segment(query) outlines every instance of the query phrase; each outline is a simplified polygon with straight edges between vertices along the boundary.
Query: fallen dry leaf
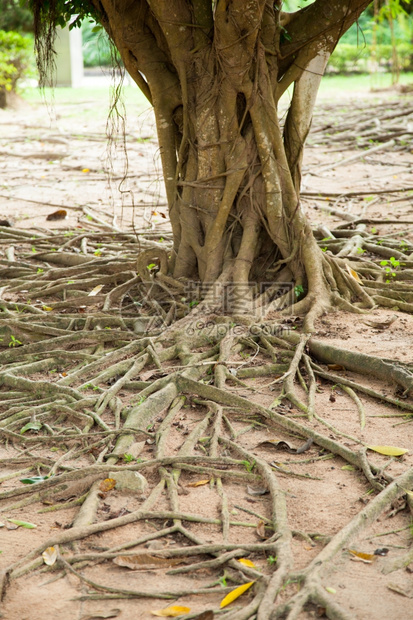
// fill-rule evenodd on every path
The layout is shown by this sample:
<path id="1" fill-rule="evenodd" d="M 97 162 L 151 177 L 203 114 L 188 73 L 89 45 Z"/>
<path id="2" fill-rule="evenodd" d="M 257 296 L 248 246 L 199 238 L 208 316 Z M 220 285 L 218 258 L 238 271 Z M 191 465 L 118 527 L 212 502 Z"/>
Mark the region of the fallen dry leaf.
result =
<path id="1" fill-rule="evenodd" d="M 269 493 L 269 490 L 263 487 L 255 487 L 248 485 L 247 486 L 247 493 L 252 496 L 259 496 L 264 495 Z"/>
<path id="2" fill-rule="evenodd" d="M 245 558 L 241 558 L 237 560 L 240 563 L 248 567 L 255 568 L 256 568 L 256 566 L 252 561 Z"/>
<path id="3" fill-rule="evenodd" d="M 355 550 L 351 549 L 348 549 L 348 552 L 353 555 L 352 559 L 358 560 L 370 564 L 377 559 L 377 555 L 359 552 Z"/>
<path id="4" fill-rule="evenodd" d="M 155 616 L 162 617 L 176 617 L 190 612 L 190 608 L 182 606 L 170 606 L 161 610 L 151 610 L 151 614 Z"/>
<path id="5" fill-rule="evenodd" d="M 257 525 L 256 530 L 256 531 L 258 535 L 262 540 L 266 540 L 268 537 L 265 530 L 265 526 L 264 521 L 260 520 Z"/>
<path id="6" fill-rule="evenodd" d="M 102 284 L 96 286 L 89 292 L 88 296 L 95 296 L 103 289 L 104 285 Z"/>
<path id="7" fill-rule="evenodd" d="M 255 583 L 255 581 L 251 581 L 240 586 L 231 591 L 221 602 L 220 604 L 220 608 L 223 608 L 227 606 L 237 599 Z"/>
<path id="8" fill-rule="evenodd" d="M 259 446 L 267 444 L 268 444 L 278 449 L 287 451 L 288 452 L 294 453 L 296 449 L 292 444 L 284 440 L 274 439 L 268 439 L 256 445 Z"/>
<path id="9" fill-rule="evenodd" d="M 56 221 L 65 219 L 67 216 L 67 211 L 64 209 L 59 209 L 47 215 L 46 220 L 49 221 Z"/>
<path id="10" fill-rule="evenodd" d="M 352 269 L 348 264 L 346 264 L 346 268 L 350 276 L 354 278 L 362 287 L 363 285 L 363 283 L 360 277 L 357 272 Z"/>
<path id="11" fill-rule="evenodd" d="M 50 566 L 54 565 L 57 559 L 57 551 L 54 546 L 46 548 L 46 549 L 42 554 L 42 556 L 43 560 L 46 565 Z"/>
<path id="12" fill-rule="evenodd" d="M 401 456 L 407 453 L 408 449 L 393 446 L 381 445 L 370 445 L 366 447 L 369 448 L 368 449 L 379 453 L 388 456 Z"/>
<path id="13" fill-rule="evenodd" d="M 114 489 L 116 485 L 116 481 L 112 478 L 107 478 L 100 483 L 99 488 L 102 493 L 106 493 Z"/>
<path id="14" fill-rule="evenodd" d="M 338 371 L 342 371 L 346 369 L 341 365 L 337 364 L 336 364 L 328 364 L 327 366 L 329 370 Z"/>
<path id="15" fill-rule="evenodd" d="M 210 479 L 204 479 L 206 480 L 202 480 L 192 483 L 191 483 L 186 486 L 191 487 L 196 487 L 205 485 L 209 483 L 210 481 Z"/>

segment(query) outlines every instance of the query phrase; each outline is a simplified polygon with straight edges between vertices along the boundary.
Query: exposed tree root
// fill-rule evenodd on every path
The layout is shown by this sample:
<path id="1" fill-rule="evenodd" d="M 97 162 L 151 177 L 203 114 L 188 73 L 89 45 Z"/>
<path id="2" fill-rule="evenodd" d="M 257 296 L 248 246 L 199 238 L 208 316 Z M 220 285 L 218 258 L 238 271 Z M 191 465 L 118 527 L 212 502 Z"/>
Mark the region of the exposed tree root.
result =
<path id="1" fill-rule="evenodd" d="M 165 256 L 158 250 L 140 256 L 139 278 L 130 259 L 93 260 L 84 265 L 52 267 L 43 261 L 40 275 L 34 259 L 3 261 L 2 278 L 11 282 L 1 293 L 3 347 L 0 353 L 0 428 L 7 456 L 0 461 L 9 469 L 0 479 L 9 486 L 0 493 L 1 513 L 8 519 L 20 508 L 37 504 L 39 514 L 77 508 L 70 528 L 56 533 L 7 567 L 2 580 L 2 598 L 16 580 L 40 568 L 42 552 L 49 546 L 58 546 L 61 554 L 54 570 L 71 572 L 101 597 L 165 599 L 208 594 L 218 600 L 238 583 L 256 582 L 245 605 L 222 614 L 228 620 L 297 618 L 309 602 L 322 606 L 329 618 L 342 619 L 352 617 L 325 589 L 326 581 L 347 544 L 413 486 L 412 467 L 396 477 L 368 458 L 361 435 L 348 436 L 318 414 L 318 380 L 342 387 L 362 431 L 366 425 L 365 396 L 412 414 L 412 366 L 333 347 L 307 333 L 307 328 L 339 295 L 346 307 L 360 309 L 355 303 L 368 306 L 386 286 L 381 267 L 368 261 L 366 278 L 358 262 L 326 255 L 323 264 L 324 283 L 338 286 L 322 301 L 309 294 L 292 309 L 310 311 L 303 335 L 291 330 L 285 315 L 271 307 L 272 320 L 245 315 L 208 314 L 194 310 L 183 281 L 168 277 Z M 295 529 L 289 515 L 285 482 L 290 476 L 319 479 L 297 470 L 301 464 L 338 456 L 364 476 L 365 486 L 379 492 L 348 524 L 341 528 L 301 571 L 295 568 L 292 538 L 297 535 L 313 548 L 316 535 Z M 204 579 L 202 587 L 170 591 L 117 588 L 87 577 L 89 566 L 118 558 L 148 557 L 147 543 L 165 541 L 169 536 L 179 543 L 172 548 L 158 547 L 149 554 L 165 559 L 182 558 L 187 564 L 168 570 L 167 575 L 215 575 L 214 585 Z M 135 509 L 106 520 L 102 519 L 103 481 L 110 476 L 132 475 L 136 472 L 152 481 Z M 248 433 L 258 430 L 309 440 L 294 452 L 312 451 L 311 458 L 292 461 L 286 467 L 248 445 Z M 207 516 L 194 505 L 191 510 L 181 508 L 189 475 L 206 478 L 217 499 L 217 509 Z M 407 398 L 400 399 L 381 393 L 331 371 L 325 364 L 332 364 L 398 386 Z M 269 499 L 255 509 L 231 504 L 229 484 L 262 486 Z M 119 545 L 100 552 L 81 552 L 66 545 L 119 527 Z M 122 527 L 149 521 L 160 529 L 122 542 Z M 220 542 L 211 544 L 191 529 L 191 524 L 207 524 L 218 529 Z M 234 528 L 256 532 L 260 540 L 232 543 Z M 410 287 L 396 276 L 387 289 L 394 295 L 410 294 Z M 159 259 L 159 272 L 143 272 L 151 256 Z M 393 562 L 390 571 L 412 560 L 409 552 Z M 30 240 L 48 256 L 48 240 Z M 35 485 L 18 485 L 18 479 L 39 476 Z M 237 561 L 249 554 L 259 566 L 251 567 Z M 363 288 L 350 269 L 358 269 L 368 287 Z M 179 434 L 179 448 L 171 455 L 170 442 Z M 105 293 L 89 294 L 97 284 L 104 284 Z M 301 584 L 298 593 L 285 588 L 290 582 Z M 195 418 L 187 428 L 187 410 L 194 411 Z M 233 585 L 218 585 L 221 573 Z M 143 492 L 130 489 L 134 500 Z M 359 235 L 357 247 L 367 238 Z"/>

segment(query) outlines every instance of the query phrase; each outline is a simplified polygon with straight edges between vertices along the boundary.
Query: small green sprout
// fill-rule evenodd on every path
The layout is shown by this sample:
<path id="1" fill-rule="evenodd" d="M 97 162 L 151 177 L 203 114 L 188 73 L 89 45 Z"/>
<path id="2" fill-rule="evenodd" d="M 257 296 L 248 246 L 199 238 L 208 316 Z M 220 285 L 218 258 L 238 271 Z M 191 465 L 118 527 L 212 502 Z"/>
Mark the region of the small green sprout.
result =
<path id="1" fill-rule="evenodd" d="M 13 348 L 17 346 L 22 345 L 22 342 L 18 340 L 15 336 L 11 334 L 10 337 L 11 338 L 10 342 L 8 346 Z"/>
<path id="2" fill-rule="evenodd" d="M 304 289 L 302 285 L 296 285 L 294 288 L 294 293 L 296 298 L 298 298 L 304 293 Z"/>

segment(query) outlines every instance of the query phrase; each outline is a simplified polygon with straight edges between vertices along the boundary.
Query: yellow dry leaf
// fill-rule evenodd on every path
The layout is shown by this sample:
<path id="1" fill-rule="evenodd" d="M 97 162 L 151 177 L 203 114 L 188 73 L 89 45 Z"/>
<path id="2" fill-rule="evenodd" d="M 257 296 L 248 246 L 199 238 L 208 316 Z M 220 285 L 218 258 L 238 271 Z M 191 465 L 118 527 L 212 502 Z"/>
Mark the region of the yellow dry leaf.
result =
<path id="1" fill-rule="evenodd" d="M 83 174 L 84 173 L 87 173 L 91 171 L 89 170 L 91 169 L 86 168 L 82 169 Z"/>
<path id="2" fill-rule="evenodd" d="M 348 264 L 346 264 L 346 268 L 350 276 L 352 276 L 359 284 L 363 285 L 362 281 L 360 277 L 357 272 L 350 268 Z"/>
<path id="3" fill-rule="evenodd" d="M 210 481 L 210 479 L 205 479 L 207 480 L 202 480 L 192 483 L 191 483 L 186 486 L 192 487 L 196 487 L 208 484 Z"/>
<path id="4" fill-rule="evenodd" d="M 352 549 L 348 549 L 348 552 L 352 554 L 356 558 L 366 563 L 371 563 L 377 559 L 377 555 L 359 552 L 358 552 Z"/>
<path id="5" fill-rule="evenodd" d="M 238 562 L 248 567 L 255 568 L 256 568 L 255 564 L 252 561 L 245 558 L 240 558 L 242 559 L 238 559 Z"/>
<path id="6" fill-rule="evenodd" d="M 170 606 L 161 610 L 151 610 L 151 614 L 158 617 L 176 617 L 190 612 L 190 608 L 182 606 Z"/>
<path id="7" fill-rule="evenodd" d="M 112 478 L 107 478 L 100 483 L 99 488 L 101 492 L 106 493 L 115 488 L 116 484 L 116 480 Z"/>
<path id="8" fill-rule="evenodd" d="M 101 291 L 104 286 L 104 285 L 101 284 L 96 286 L 89 292 L 88 296 L 95 296 Z"/>
<path id="9" fill-rule="evenodd" d="M 393 446 L 381 445 L 370 445 L 366 448 L 387 456 L 401 456 L 407 453 L 408 449 Z"/>
<path id="10" fill-rule="evenodd" d="M 413 491 L 407 490 L 408 489 L 403 489 L 407 495 L 413 499 Z"/>
<path id="11" fill-rule="evenodd" d="M 53 308 L 45 305 L 44 306 L 43 304 L 42 309 L 45 311 L 49 312 L 53 310 Z"/>
<path id="12" fill-rule="evenodd" d="M 56 562 L 57 558 L 57 550 L 52 546 L 53 547 L 48 547 L 42 554 L 42 556 L 43 560 L 46 565 L 51 566 Z"/>
<path id="13" fill-rule="evenodd" d="M 221 602 L 220 604 L 220 608 L 223 608 L 227 606 L 239 597 L 255 583 L 255 581 L 251 581 L 240 586 L 231 591 Z"/>

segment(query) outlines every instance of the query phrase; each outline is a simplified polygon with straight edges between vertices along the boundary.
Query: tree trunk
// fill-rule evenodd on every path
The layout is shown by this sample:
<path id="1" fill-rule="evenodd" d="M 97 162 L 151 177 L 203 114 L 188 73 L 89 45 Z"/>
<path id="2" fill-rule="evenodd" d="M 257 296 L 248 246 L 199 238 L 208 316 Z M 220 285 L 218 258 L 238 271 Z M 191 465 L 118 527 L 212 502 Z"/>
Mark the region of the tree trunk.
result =
<path id="1" fill-rule="evenodd" d="M 334 301 L 347 304 L 355 296 L 363 298 L 362 288 L 319 250 L 300 204 L 299 194 L 303 148 L 310 126 L 317 90 L 329 56 L 341 36 L 370 2 L 363 0 L 320 0 L 294 14 L 281 13 L 282 2 L 229 0 L 220 0 L 213 11 L 212 3 L 205 0 L 101 1 L 94 3 L 102 22 L 118 49 L 128 71 L 154 107 L 175 248 L 169 266 L 174 277 L 201 281 L 209 285 L 217 280 L 232 284 L 235 299 L 242 299 L 244 306 L 267 307 L 271 294 L 260 295 L 259 282 L 271 283 L 274 294 L 281 281 L 306 292 L 306 298 L 298 304 L 296 310 L 311 310 L 307 326 Z M 280 98 L 292 84 L 294 90 L 284 126 L 278 121 L 278 106 Z M 285 296 L 277 302 L 277 308 L 288 302 Z"/>
<path id="2" fill-rule="evenodd" d="M 0 87 L 0 109 L 5 109 L 7 106 L 7 92 L 5 88 L 6 87 Z"/>

